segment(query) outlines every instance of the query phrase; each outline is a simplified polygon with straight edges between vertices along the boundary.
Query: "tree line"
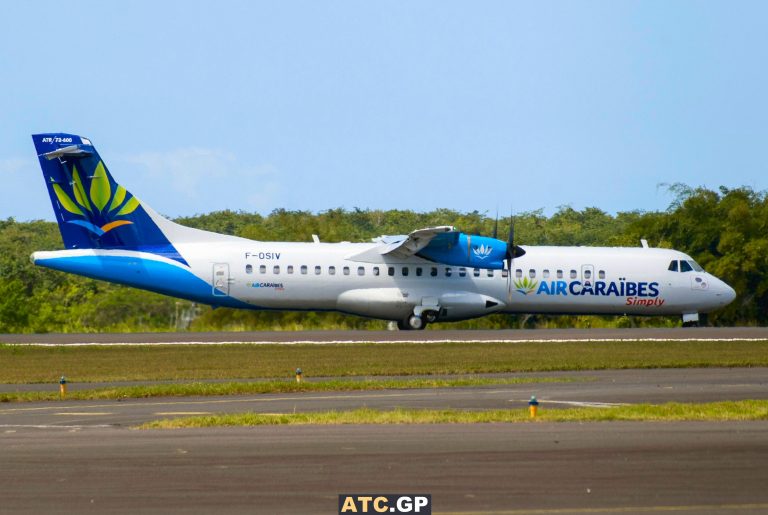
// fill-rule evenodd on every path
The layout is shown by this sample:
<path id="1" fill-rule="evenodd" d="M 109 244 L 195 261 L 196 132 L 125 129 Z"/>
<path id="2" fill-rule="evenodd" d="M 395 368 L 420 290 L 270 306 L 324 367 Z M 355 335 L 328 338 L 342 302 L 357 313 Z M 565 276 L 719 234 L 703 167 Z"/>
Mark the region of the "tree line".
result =
<path id="1" fill-rule="evenodd" d="M 676 249 L 688 253 L 710 272 L 732 285 L 739 296 L 731 305 L 708 316 L 710 325 L 765 325 L 768 321 L 768 195 L 746 187 L 714 190 L 677 184 L 670 186 L 675 199 L 666 211 L 629 211 L 611 215 L 593 206 L 579 211 L 565 205 L 548 217 L 540 210 L 515 215 L 516 243 L 524 245 L 638 246 L 643 237 L 653 246 Z M 0 221 L 0 333 L 23 332 L 58 332 L 297 329 L 328 328 L 384 328 L 386 323 L 337 313 L 269 312 L 216 309 L 147 292 L 33 266 L 28 258 L 34 250 L 55 250 L 63 247 L 56 223 L 43 221 L 20 222 L 11 218 Z M 256 213 L 222 211 L 175 219 L 183 225 L 265 241 L 310 241 L 313 233 L 326 242 L 365 241 L 383 234 L 405 234 L 415 229 L 436 225 L 454 225 L 466 233 L 492 235 L 496 215 L 476 211 L 464 213 L 444 208 L 422 213 L 405 210 L 332 209 L 319 213 L 278 209 L 266 216 Z M 494 315 L 449 326 L 479 328 L 653 325 L 678 326 L 678 317 L 515 316 Z M 504 240 L 509 220 L 499 220 L 499 237 Z"/>

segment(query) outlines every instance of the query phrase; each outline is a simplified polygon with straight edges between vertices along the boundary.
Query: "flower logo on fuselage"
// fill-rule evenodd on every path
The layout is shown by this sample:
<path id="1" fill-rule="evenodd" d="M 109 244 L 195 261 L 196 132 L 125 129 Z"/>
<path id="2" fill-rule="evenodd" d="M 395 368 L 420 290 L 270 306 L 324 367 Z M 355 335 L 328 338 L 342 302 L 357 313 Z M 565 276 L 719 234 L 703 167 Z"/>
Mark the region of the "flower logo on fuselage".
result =
<path id="1" fill-rule="evenodd" d="M 482 244 L 472 249 L 475 257 L 481 260 L 485 259 L 491 254 L 493 250 L 490 245 L 487 246 Z"/>
<path id="2" fill-rule="evenodd" d="M 60 184 L 53 182 L 52 187 L 62 208 L 75 215 L 81 216 L 85 219 L 68 220 L 67 223 L 78 225 L 85 228 L 99 237 L 116 228 L 125 225 L 133 224 L 132 220 L 116 219 L 122 216 L 129 215 L 139 207 L 139 201 L 129 193 L 122 186 L 118 185 L 113 193 L 109 178 L 101 160 L 96 167 L 91 178 L 90 187 L 87 192 L 77 167 L 73 165 L 71 186 L 74 200 L 64 191 Z"/>

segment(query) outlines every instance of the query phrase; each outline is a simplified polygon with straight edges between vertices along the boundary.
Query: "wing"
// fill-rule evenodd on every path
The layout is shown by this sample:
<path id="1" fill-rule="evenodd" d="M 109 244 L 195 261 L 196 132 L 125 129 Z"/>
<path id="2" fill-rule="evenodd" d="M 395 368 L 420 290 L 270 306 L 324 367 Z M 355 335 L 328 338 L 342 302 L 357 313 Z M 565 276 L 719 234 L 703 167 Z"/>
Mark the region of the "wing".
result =
<path id="1" fill-rule="evenodd" d="M 407 235 L 389 236 L 382 236 L 373 240 L 378 245 L 361 253 L 347 257 L 351 260 L 367 262 L 382 262 L 382 258 L 386 256 L 398 259 L 403 259 L 415 255 L 430 244 L 435 244 L 448 246 L 457 241 L 460 233 L 454 226 L 440 226 L 416 230 Z"/>

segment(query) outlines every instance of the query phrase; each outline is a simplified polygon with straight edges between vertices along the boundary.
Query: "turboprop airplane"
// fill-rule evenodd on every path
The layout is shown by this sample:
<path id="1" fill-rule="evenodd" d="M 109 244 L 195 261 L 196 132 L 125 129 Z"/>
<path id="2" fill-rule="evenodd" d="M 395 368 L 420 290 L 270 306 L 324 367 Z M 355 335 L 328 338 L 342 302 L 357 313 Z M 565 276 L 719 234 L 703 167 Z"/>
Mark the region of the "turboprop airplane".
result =
<path id="1" fill-rule="evenodd" d="M 264 310 L 336 311 L 397 322 L 400 329 L 423 329 L 427 324 L 442 321 L 457 321 L 495 313 L 682 315 L 683 325 L 696 325 L 700 314 L 725 306 L 735 298 L 735 290 L 700 267 L 690 256 L 675 250 L 643 247 L 633 248 L 527 246 L 515 245 L 512 230 L 507 242 L 493 237 L 465 234 L 451 226 L 429 227 L 399 236 L 383 236 L 366 243 L 321 243 L 316 236 L 311 243 L 257 241 L 180 226 L 160 215 L 115 181 L 90 140 L 73 134 L 55 133 L 32 136 L 66 250 L 33 252 L 31 259 L 37 265 L 216 306 Z"/>

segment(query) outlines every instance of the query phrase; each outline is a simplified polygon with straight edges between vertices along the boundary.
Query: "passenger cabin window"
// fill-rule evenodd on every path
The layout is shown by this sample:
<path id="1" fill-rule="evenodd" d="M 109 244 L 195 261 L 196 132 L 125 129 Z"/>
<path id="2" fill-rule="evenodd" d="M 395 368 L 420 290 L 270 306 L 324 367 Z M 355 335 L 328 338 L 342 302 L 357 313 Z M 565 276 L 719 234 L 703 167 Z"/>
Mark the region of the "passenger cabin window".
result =
<path id="1" fill-rule="evenodd" d="M 431 267 L 430 272 L 430 276 L 435 277 L 438 275 L 438 268 L 436 267 Z"/>
<path id="2" fill-rule="evenodd" d="M 259 270 L 259 271 L 261 274 L 265 274 L 266 272 L 266 265 L 260 265 Z"/>
<path id="3" fill-rule="evenodd" d="M 294 272 L 294 266 L 292 265 L 288 265 L 286 269 L 288 275 L 289 274 L 293 274 Z"/>
<path id="4" fill-rule="evenodd" d="M 466 269 L 467 268 L 461 267 L 459 269 L 459 276 L 462 277 L 466 277 L 467 272 Z"/>
<path id="5" fill-rule="evenodd" d="M 380 271 L 379 267 L 373 267 L 373 274 L 374 276 L 378 276 L 380 275 Z"/>
<path id="6" fill-rule="evenodd" d="M 507 269 L 502 269 L 502 278 L 508 278 L 509 276 L 509 270 Z"/>
<path id="7" fill-rule="evenodd" d="M 303 275 L 307 275 L 308 271 L 308 267 L 305 265 L 301 265 L 300 269 L 300 273 Z"/>
<path id="8" fill-rule="evenodd" d="M 252 274 L 253 270 L 253 266 L 251 264 L 247 264 L 245 269 L 247 274 Z"/>
<path id="9" fill-rule="evenodd" d="M 584 278 L 587 279 L 591 279 L 592 274 L 591 270 L 587 270 L 589 269 L 585 270 L 584 271 Z"/>
<path id="10" fill-rule="evenodd" d="M 315 266 L 315 275 L 320 275 L 321 273 L 321 266 Z"/>
<path id="11" fill-rule="evenodd" d="M 674 261 L 671 261 L 668 267 L 669 272 L 670 271 L 677 272 L 678 270 L 678 261 L 676 260 L 672 260 Z"/>
<path id="12" fill-rule="evenodd" d="M 476 268 L 474 268 L 473 271 L 473 276 L 475 277 L 479 277 L 480 275 L 480 269 Z"/>
<path id="13" fill-rule="evenodd" d="M 528 274 L 530 278 L 535 278 L 536 276 L 536 271 L 533 269 L 529 269 L 529 273 Z"/>
<path id="14" fill-rule="evenodd" d="M 364 276 L 365 274 L 365 269 L 363 266 L 359 266 L 357 270 L 358 277 L 359 276 Z"/>
<path id="15" fill-rule="evenodd" d="M 558 279 L 562 279 L 563 277 L 563 271 L 558 269 L 556 273 Z"/>
<path id="16" fill-rule="evenodd" d="M 577 271 L 575 270 L 571 270 L 570 273 L 570 278 L 572 279 L 576 279 L 577 277 Z"/>
<path id="17" fill-rule="evenodd" d="M 278 275 L 276 274 L 280 274 L 280 267 L 279 265 L 275 265 L 273 268 L 273 274 Z"/>
<path id="18" fill-rule="evenodd" d="M 606 278 L 606 274 L 604 270 L 599 270 L 598 275 L 599 279 L 604 279 Z"/>
<path id="19" fill-rule="evenodd" d="M 407 267 L 402 267 L 401 274 L 402 272 L 402 276 L 408 276 L 409 274 L 409 268 Z"/>
<path id="20" fill-rule="evenodd" d="M 550 275 L 550 271 L 548 269 L 544 269 L 542 273 L 542 277 L 545 279 L 549 278 Z"/>
<path id="21" fill-rule="evenodd" d="M 329 275 L 335 275 L 336 271 L 335 266 L 329 266 L 328 271 Z"/>
<path id="22" fill-rule="evenodd" d="M 423 273 L 423 269 L 420 267 L 415 268 L 416 276 L 417 276 L 421 277 Z"/>
<path id="23" fill-rule="evenodd" d="M 521 278 L 522 276 L 522 270 L 520 269 L 516 269 L 515 272 L 515 277 L 517 278 Z"/>
<path id="24" fill-rule="evenodd" d="M 494 277 L 494 271 L 491 269 L 487 269 L 487 277 Z"/>
<path id="25" fill-rule="evenodd" d="M 350 268 L 348 266 L 344 266 L 346 267 L 343 267 L 343 274 L 348 276 L 349 274 L 350 276 Z"/>
<path id="26" fill-rule="evenodd" d="M 445 276 L 447 277 L 451 277 L 452 273 L 452 269 L 449 267 L 445 269 Z"/>
<path id="27" fill-rule="evenodd" d="M 681 259 L 680 264 L 680 271 L 683 272 L 689 272 L 693 271 L 693 269 L 689 262 Z"/>
<path id="28" fill-rule="evenodd" d="M 395 274 L 395 268 L 393 267 L 388 267 L 388 275 L 390 276 L 394 276 Z"/>

